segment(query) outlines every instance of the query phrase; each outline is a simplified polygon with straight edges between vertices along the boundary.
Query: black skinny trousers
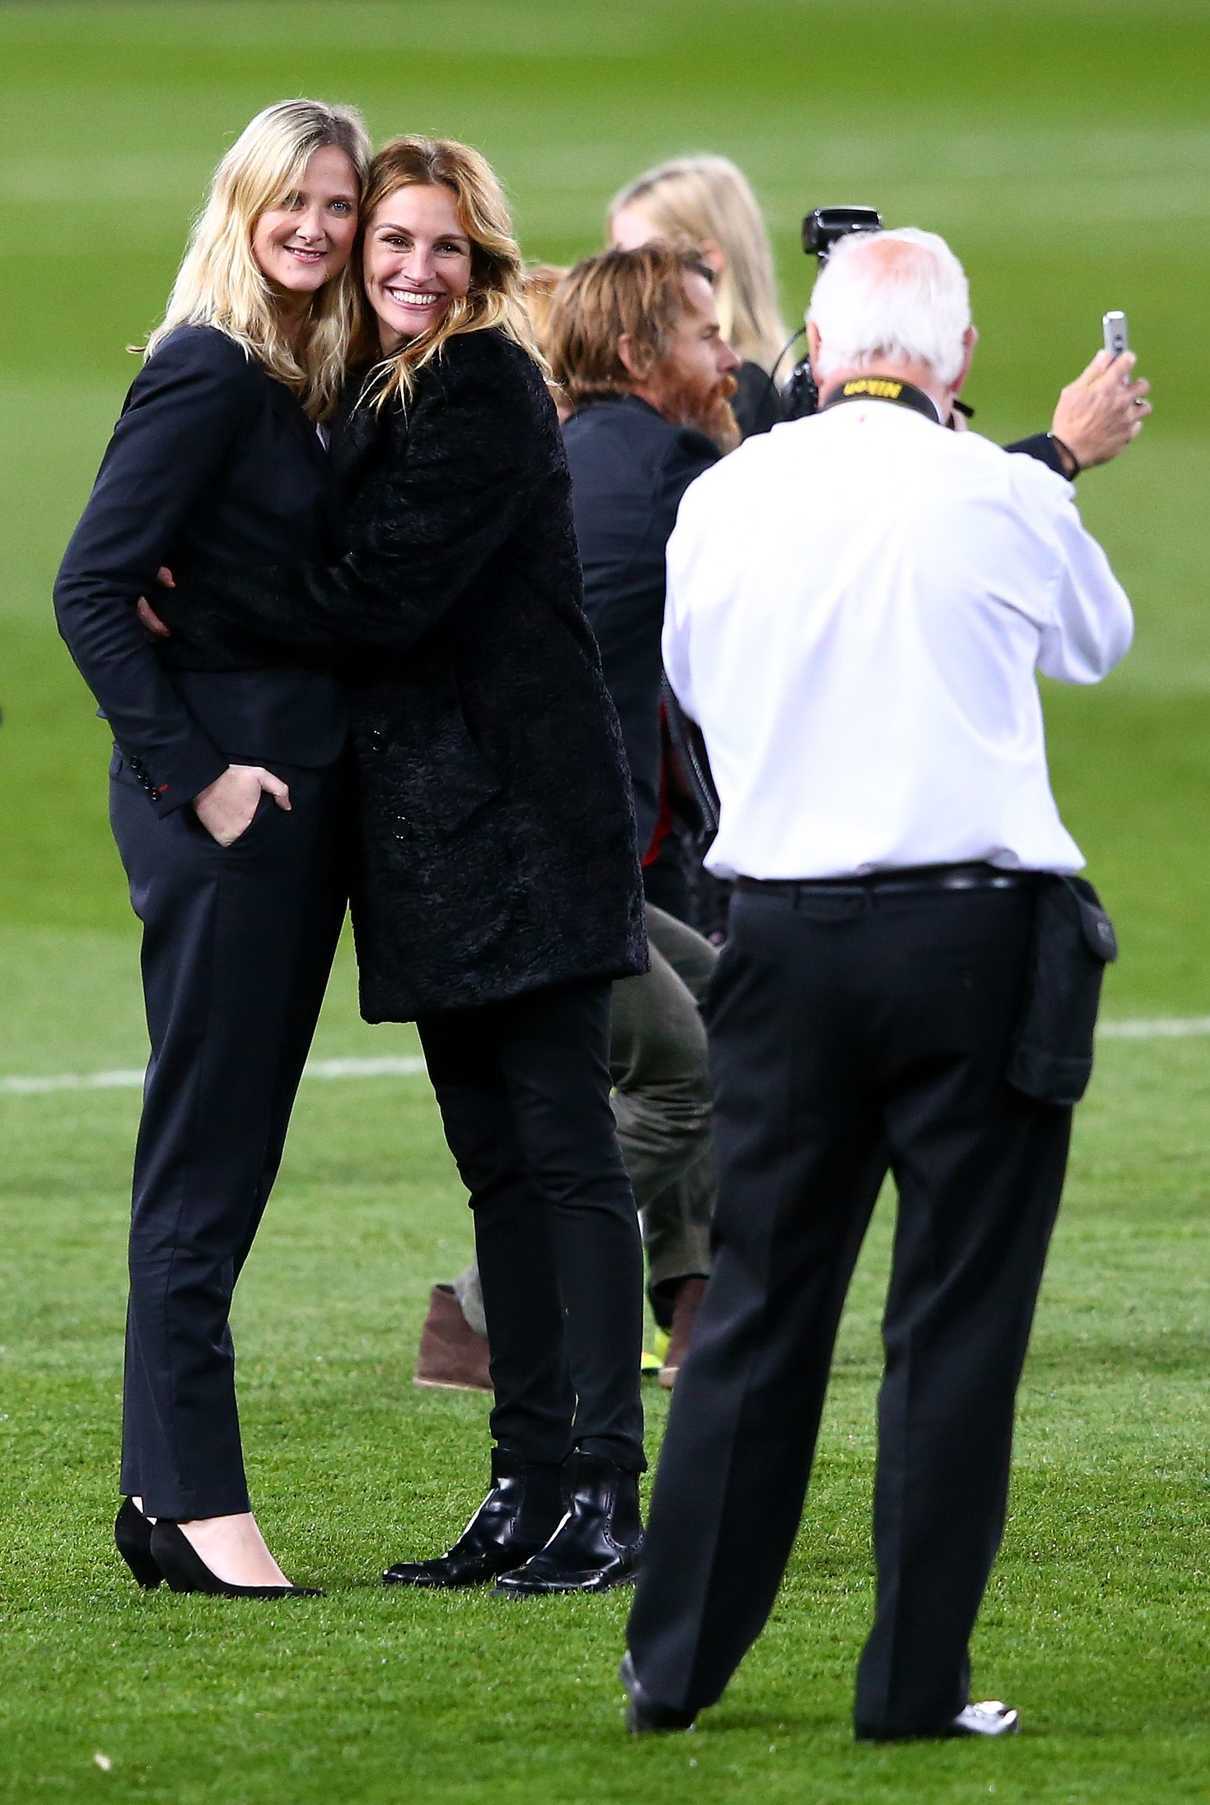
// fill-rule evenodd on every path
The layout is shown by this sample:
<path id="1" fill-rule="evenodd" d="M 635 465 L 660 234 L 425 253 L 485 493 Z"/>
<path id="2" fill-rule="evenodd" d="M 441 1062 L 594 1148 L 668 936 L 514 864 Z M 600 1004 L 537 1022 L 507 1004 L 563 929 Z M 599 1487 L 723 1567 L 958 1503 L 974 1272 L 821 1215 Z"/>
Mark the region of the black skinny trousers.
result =
<path id="1" fill-rule="evenodd" d="M 1034 907 L 1031 888 L 907 894 L 839 893 L 792 902 L 769 892 L 738 893 L 709 1003 L 719 1184 L 714 1270 L 689 1358 L 678 1379 L 652 1501 L 646 1554 L 628 1634 L 639 1677 L 654 1699 L 693 1711 L 716 1700 L 770 1612 L 799 1526 L 841 1309 L 871 1212 L 888 1169 L 898 1186 L 898 1216 L 883 1326 L 886 1363 L 879 1399 L 874 1521 L 877 1592 L 875 1620 L 858 1668 L 856 1728 L 871 1736 L 937 1732 L 968 1702 L 968 1640 L 1003 1530 L 1015 1397 L 1065 1169 L 1071 1112 L 1019 1096 L 1002 1078 L 1024 988 Z"/>
<path id="2" fill-rule="evenodd" d="M 344 910 L 341 767 L 316 772 L 279 765 L 294 806 L 287 814 L 266 794 L 247 832 L 228 849 L 217 845 L 187 806 L 159 818 L 116 752 L 111 769 L 111 822 L 143 929 L 142 970 L 151 1048 L 134 1166 L 121 1484 L 150 1514 L 176 1520 L 233 1513 L 249 1509 L 234 1386 L 234 1353 L 228 1321 L 234 1285 L 251 1246 L 278 1169 L 293 1101 L 320 1007 Z"/>
<path id="3" fill-rule="evenodd" d="M 643 1304 L 643 1256 L 634 1198 L 617 1142 L 610 1102 L 608 981 L 553 986 L 499 1004 L 426 1016 L 417 1023 L 450 1148 L 470 1196 L 496 1398 L 490 1429 L 498 1445 L 536 1463 L 560 1463 L 574 1447 L 638 1471 L 644 1464 L 639 1374 Z"/>

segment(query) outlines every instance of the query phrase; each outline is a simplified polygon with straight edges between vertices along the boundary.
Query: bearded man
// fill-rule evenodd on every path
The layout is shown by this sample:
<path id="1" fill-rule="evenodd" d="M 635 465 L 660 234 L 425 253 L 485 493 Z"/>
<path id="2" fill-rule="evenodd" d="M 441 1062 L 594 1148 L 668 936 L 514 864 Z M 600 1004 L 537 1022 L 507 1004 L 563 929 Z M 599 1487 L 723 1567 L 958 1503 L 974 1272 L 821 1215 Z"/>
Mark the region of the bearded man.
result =
<path id="1" fill-rule="evenodd" d="M 601 648 L 606 679 L 621 718 L 635 792 L 640 854 L 650 853 L 659 815 L 661 773 L 660 730 L 661 633 L 665 601 L 665 550 L 686 487 L 739 442 L 739 429 L 730 405 L 740 360 L 721 335 L 709 267 L 695 255 L 655 242 L 631 251 L 607 251 L 580 262 L 559 285 L 552 303 L 546 345 L 554 376 L 572 410 L 563 430 L 572 479 L 575 522 L 584 572 L 585 608 Z"/>
<path id="2" fill-rule="evenodd" d="M 558 284 L 551 301 L 543 342 L 568 416 L 563 430 L 572 478 L 575 523 L 584 572 L 585 609 L 600 645 L 605 677 L 619 715 L 634 788 L 640 854 L 650 886 L 664 829 L 660 643 L 665 601 L 665 548 L 687 485 L 740 441 L 730 401 L 740 360 L 721 335 L 709 267 L 696 256 L 655 242 L 631 251 L 609 251 L 582 261 Z M 653 969 L 641 981 L 614 985 L 610 1046 L 619 1128 L 641 1206 L 651 1302 L 658 1324 L 671 1334 L 660 1379 L 671 1384 L 684 1356 L 710 1264 L 709 1240 L 715 1188 L 707 1105 L 697 1154 L 664 1191 L 658 1187 L 662 1094 L 673 1104 L 690 1068 L 697 1072 L 708 1100 L 705 1036 L 696 1008 L 714 971 L 715 949 L 674 915 L 654 905 L 658 893 L 648 887 L 648 916 Z"/>

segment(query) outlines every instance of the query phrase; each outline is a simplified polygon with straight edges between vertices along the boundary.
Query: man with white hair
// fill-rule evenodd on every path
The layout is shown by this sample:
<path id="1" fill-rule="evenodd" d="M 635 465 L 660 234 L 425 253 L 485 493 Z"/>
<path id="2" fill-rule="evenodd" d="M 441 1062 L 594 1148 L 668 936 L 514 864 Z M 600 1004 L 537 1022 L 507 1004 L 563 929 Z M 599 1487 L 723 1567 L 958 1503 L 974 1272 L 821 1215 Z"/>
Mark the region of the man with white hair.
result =
<path id="1" fill-rule="evenodd" d="M 861 1739 L 1006 1733 L 1018 1727 L 1014 1709 L 969 1703 L 968 1642 L 1004 1525 L 1015 1395 L 1065 1170 L 1072 1106 L 1087 1079 L 1100 975 L 1114 938 L 1050 794 L 1036 672 L 1078 684 L 1100 680 L 1129 648 L 1131 609 L 1101 550 L 1080 525 L 1070 484 L 1034 460 L 944 429 L 975 347 L 964 272 L 942 239 L 910 229 L 851 239 L 839 245 L 815 287 L 807 323 L 822 412 L 752 440 L 689 487 L 670 544 L 664 659 L 673 690 L 702 728 L 721 798 L 721 824 L 706 864 L 736 884 L 731 931 L 709 998 L 719 1182 L 714 1272 L 674 1398 L 622 1672 L 632 1730 L 683 1729 L 719 1696 L 771 1610 L 801 1516 L 841 1308 L 873 1205 L 888 1170 L 898 1186 L 898 1216 L 885 1316 L 874 1513 L 877 1613 L 859 1665 L 854 1728 Z"/>

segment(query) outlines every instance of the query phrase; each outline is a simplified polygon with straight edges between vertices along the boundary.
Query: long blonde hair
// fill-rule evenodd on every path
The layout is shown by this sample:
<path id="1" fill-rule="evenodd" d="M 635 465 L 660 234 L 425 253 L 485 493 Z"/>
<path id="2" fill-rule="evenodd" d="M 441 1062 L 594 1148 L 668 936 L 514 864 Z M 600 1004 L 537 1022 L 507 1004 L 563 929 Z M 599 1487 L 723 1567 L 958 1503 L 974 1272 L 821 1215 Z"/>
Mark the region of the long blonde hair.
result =
<path id="1" fill-rule="evenodd" d="M 365 391 L 378 409 L 393 395 L 406 405 L 419 371 L 441 354 L 446 343 L 456 335 L 497 328 L 525 350 L 546 374 L 546 364 L 537 345 L 526 305 L 526 277 L 503 189 L 487 161 L 476 149 L 456 141 L 404 135 L 383 145 L 370 167 L 362 214 L 363 237 L 377 208 L 390 195 L 406 185 L 444 186 L 453 194 L 459 222 L 471 244 L 471 279 L 467 296 L 455 298 L 435 326 L 402 343 L 396 352 L 376 363 Z M 364 349 L 371 350 L 373 325 L 367 304 L 363 315 Z"/>
<path id="2" fill-rule="evenodd" d="M 254 260 L 251 241 L 258 218 L 281 199 L 300 181 L 308 160 L 318 150 L 333 146 L 345 152 L 355 168 L 359 193 L 366 180 L 371 148 L 362 120 L 356 110 L 298 98 L 267 107 L 250 122 L 216 168 L 205 207 L 194 225 L 163 319 L 147 340 L 145 353 L 149 358 L 168 333 L 182 324 L 206 324 L 223 332 L 297 395 L 316 419 L 330 413 L 341 391 L 351 340 L 359 318 L 359 281 L 352 259 L 341 275 L 324 284 L 313 297 L 298 348 L 289 343 L 270 283 Z"/>
<path id="3" fill-rule="evenodd" d="M 772 253 L 762 215 L 747 179 L 735 164 L 724 156 L 703 154 L 672 159 L 648 170 L 615 194 L 607 212 L 607 231 L 620 208 L 638 202 L 650 216 L 658 235 L 678 248 L 700 247 L 713 240 L 726 260 L 713 285 L 722 333 L 741 357 L 771 371 L 790 336 L 778 306 Z"/>

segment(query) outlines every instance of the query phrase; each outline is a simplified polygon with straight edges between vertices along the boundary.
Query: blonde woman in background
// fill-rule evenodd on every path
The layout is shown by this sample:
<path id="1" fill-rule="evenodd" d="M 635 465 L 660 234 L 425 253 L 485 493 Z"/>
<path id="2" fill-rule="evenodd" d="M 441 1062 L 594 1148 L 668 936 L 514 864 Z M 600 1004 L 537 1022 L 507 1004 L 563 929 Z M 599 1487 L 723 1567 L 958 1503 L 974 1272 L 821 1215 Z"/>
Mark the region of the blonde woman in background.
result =
<path id="1" fill-rule="evenodd" d="M 55 584 L 57 623 L 112 732 L 110 818 L 143 931 L 142 968 L 151 1050 L 134 1166 L 121 1487 L 128 1495 L 115 1524 L 116 1545 L 141 1586 L 269 1598 L 295 1593 L 265 1543 L 250 1508 L 238 1424 L 229 1315 L 233 1289 L 268 1199 L 344 912 L 345 874 L 339 848 L 347 706 L 335 679 L 318 668 L 189 669 L 176 644 L 144 635 L 135 606 L 165 565 L 182 581 L 207 552 L 250 562 L 320 556 L 329 471 L 319 428 L 338 400 L 359 299 L 350 263 L 370 146 L 355 112 L 296 99 L 260 112 L 222 160 L 182 263 L 164 320 L 151 339 Z"/>
<path id="2" fill-rule="evenodd" d="M 737 376 L 738 390 L 732 403 L 743 437 L 765 431 L 784 417 L 780 396 L 770 377 L 790 335 L 779 311 L 774 267 L 766 227 L 751 187 L 739 168 L 726 157 L 704 154 L 673 159 L 646 171 L 615 194 L 607 213 L 607 239 L 615 248 L 629 250 L 659 238 L 679 249 L 695 249 L 715 275 L 714 297 L 722 334 L 742 360 Z"/>

